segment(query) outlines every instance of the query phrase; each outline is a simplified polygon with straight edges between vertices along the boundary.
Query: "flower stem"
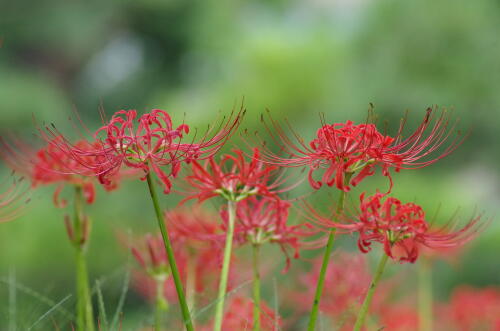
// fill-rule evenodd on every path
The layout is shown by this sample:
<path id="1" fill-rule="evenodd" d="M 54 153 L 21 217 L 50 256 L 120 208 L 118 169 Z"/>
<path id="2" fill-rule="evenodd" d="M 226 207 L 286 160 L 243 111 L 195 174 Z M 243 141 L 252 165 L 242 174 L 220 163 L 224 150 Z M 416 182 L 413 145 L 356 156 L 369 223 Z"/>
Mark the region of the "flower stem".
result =
<path id="1" fill-rule="evenodd" d="M 419 321 L 419 331 L 432 331 L 432 276 L 430 268 L 430 264 L 428 260 L 422 258 L 419 262 L 418 271 L 418 282 L 419 292 L 418 299 Z"/>
<path id="2" fill-rule="evenodd" d="M 77 331 L 92 331 L 95 329 L 93 315 L 93 311 L 89 287 L 89 280 L 86 259 L 86 246 L 87 240 L 83 220 L 83 198 L 81 186 L 75 186 L 74 217 L 73 223 L 74 237 L 72 238 L 75 249 L 76 279 L 77 303 Z"/>
<path id="3" fill-rule="evenodd" d="M 310 315 L 308 326 L 308 331 L 314 331 L 316 325 L 317 317 L 319 310 L 319 305 L 323 290 L 327 267 L 328 268 L 330 257 L 332 251 L 336 233 L 336 229 L 334 227 L 330 232 L 325 250 L 318 280 L 315 294 L 313 304 Z M 344 205 L 345 201 L 346 193 L 345 191 L 341 191 L 339 197 L 335 217 L 338 218 L 344 209 Z M 348 184 L 353 173 L 347 173 L 345 177 L 345 184 Z"/>
<path id="4" fill-rule="evenodd" d="M 215 316 L 214 327 L 214 331 L 221 331 L 222 327 L 223 314 L 224 310 L 224 304 L 227 286 L 228 277 L 231 255 L 235 221 L 236 213 L 236 204 L 234 201 L 228 200 L 228 228 L 226 234 L 226 241 L 224 251 L 222 268 L 220 278 Z"/>
<path id="5" fill-rule="evenodd" d="M 88 274 L 85 256 L 85 254 L 82 249 L 77 249 L 75 254 L 76 264 L 76 271 L 77 293 L 77 322 L 78 330 L 85 331 L 93 331 L 94 329 L 93 313 L 92 304 L 90 298 L 90 294 L 88 282 Z"/>
<path id="6" fill-rule="evenodd" d="M 382 257 L 379 263 L 374 276 L 367 293 L 358 315 L 356 322 L 354 326 L 353 331 L 358 331 L 362 328 L 367 315 L 368 309 L 372 300 L 376 287 L 383 273 L 386 263 L 388 259 L 388 254 L 383 253 Z"/>
<path id="7" fill-rule="evenodd" d="M 260 284 L 259 261 L 259 252 L 260 244 L 253 244 L 253 271 L 254 275 L 253 284 L 253 297 L 254 301 L 253 318 L 254 323 L 253 328 L 254 331 L 260 331 L 260 315 L 261 311 L 260 304 Z"/>
<path id="8" fill-rule="evenodd" d="M 162 215 L 158 200 L 157 194 L 150 173 L 148 173 L 146 177 L 150 194 L 155 211 L 158 223 L 162 236 L 166 251 L 169 264 L 176 289 L 183 318 L 184 323 L 187 331 L 192 331 L 194 330 L 188 306 L 187 305 L 180 276 L 173 251 L 173 249 L 168 234 Z"/>

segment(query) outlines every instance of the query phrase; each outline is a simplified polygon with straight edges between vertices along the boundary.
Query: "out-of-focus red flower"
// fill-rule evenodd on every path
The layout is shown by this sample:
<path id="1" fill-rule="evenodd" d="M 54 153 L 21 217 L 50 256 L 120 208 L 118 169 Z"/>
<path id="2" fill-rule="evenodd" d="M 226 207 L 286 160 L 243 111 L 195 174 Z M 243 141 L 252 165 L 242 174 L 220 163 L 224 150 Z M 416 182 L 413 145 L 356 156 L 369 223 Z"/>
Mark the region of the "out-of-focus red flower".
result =
<path id="1" fill-rule="evenodd" d="M 254 304 L 252 300 L 242 296 L 232 296 L 229 300 L 224 317 L 223 315 L 222 330 L 232 330 L 236 331 L 243 330 L 253 330 L 253 310 Z M 276 315 L 274 311 L 269 308 L 265 302 L 261 302 L 261 331 L 276 331 L 281 329 L 282 322 L 280 317 Z M 196 328 L 203 331 L 212 330 L 212 323 L 205 326 L 200 326 Z"/>
<path id="2" fill-rule="evenodd" d="M 221 260 L 221 247 L 216 238 L 221 230 L 215 216 L 199 208 L 190 209 L 179 209 L 171 211 L 165 213 L 165 220 L 169 233 L 181 278 L 186 288 L 189 281 L 193 282 L 188 290 L 193 290 L 201 297 L 208 299 L 207 291 L 217 288 L 218 275 L 217 271 Z M 154 300 L 156 288 L 155 280 L 165 280 L 165 296 L 171 301 L 176 301 L 177 297 L 173 281 L 170 277 L 170 269 L 161 235 L 146 235 L 132 247 L 132 253 L 145 272 L 135 272 L 134 277 L 134 287 L 147 298 Z M 230 276 L 230 280 L 235 277 Z"/>
<path id="3" fill-rule="evenodd" d="M 22 184 L 23 178 L 17 179 L 13 178 L 12 182 L 5 185 L 5 181 L 1 186 L 8 186 L 4 191 L 0 193 L 0 223 L 11 221 L 21 215 L 26 205 L 29 201 L 27 194 L 28 191 L 24 189 Z"/>
<path id="4" fill-rule="evenodd" d="M 141 247 L 137 245 L 131 248 L 132 254 L 136 260 L 146 272 L 154 278 L 159 277 L 166 277 L 170 272 L 170 270 L 166 253 L 161 236 L 155 236 L 148 234 L 144 236 Z"/>
<path id="5" fill-rule="evenodd" d="M 457 148 L 463 140 L 459 135 L 442 151 L 438 155 L 434 156 L 451 136 L 455 125 L 450 125 L 450 121 L 444 110 L 434 122 L 434 109 L 428 108 L 425 117 L 415 132 L 405 139 L 402 138 L 402 132 L 406 121 L 402 121 L 399 131 L 395 137 L 381 134 L 374 124 L 354 124 L 350 120 L 343 123 L 326 124 L 322 118 L 322 127 L 317 130 L 316 137 L 307 144 L 297 133 L 293 132 L 295 139 L 289 138 L 283 128 L 271 118 L 271 125 L 267 127 L 272 139 L 279 147 L 284 156 L 277 155 L 267 148 L 263 151 L 263 157 L 266 162 L 286 167 L 296 167 L 309 166 L 309 172 L 308 178 L 311 186 L 316 189 L 320 188 L 323 184 L 334 186 L 343 191 L 350 191 L 350 185 L 356 186 L 365 178 L 374 174 L 376 165 L 381 167 L 383 175 L 389 178 L 390 182 L 389 193 L 392 187 L 392 180 L 389 169 L 393 168 L 397 171 L 404 169 L 425 167 L 448 155 Z M 325 169 L 320 180 L 314 179 L 313 174 L 319 169 Z M 345 181 L 346 174 L 354 175 L 348 184 Z"/>
<path id="6" fill-rule="evenodd" d="M 444 324 L 451 330 L 466 331 L 500 331 L 500 289 L 495 287 L 491 287 L 480 289 L 476 289 L 466 286 L 461 286 L 454 290 L 451 296 L 450 303 L 441 313 L 441 319 L 445 320 Z"/>
<path id="7" fill-rule="evenodd" d="M 0 155 L 11 168 L 30 178 L 33 187 L 44 185 L 56 184 L 57 186 L 54 192 L 53 200 L 55 205 L 63 208 L 66 204 L 66 200 L 58 198 L 66 183 L 81 187 L 86 201 L 89 205 L 95 201 L 95 189 L 94 182 L 91 177 L 94 173 L 102 164 L 101 159 L 94 155 L 85 155 L 82 153 L 78 158 L 74 158 L 64 150 L 58 147 L 63 144 L 64 138 L 61 136 L 57 136 L 48 141 L 46 146 L 37 150 L 18 140 L 11 144 L 3 140 Z M 100 147 L 99 143 L 90 143 L 83 140 L 79 140 L 74 144 L 74 148 L 83 151 L 94 151 Z M 118 173 L 103 187 L 109 191 L 115 189 L 119 183 Z"/>
<path id="8" fill-rule="evenodd" d="M 178 246 L 182 246 L 182 249 L 191 252 L 199 250 L 205 250 L 212 251 L 215 249 L 223 249 L 219 242 L 213 239 L 223 231 L 216 215 L 198 206 L 191 206 L 188 208 L 177 208 L 164 212 L 164 218 L 170 235 Z"/>
<path id="9" fill-rule="evenodd" d="M 290 261 L 288 251 L 288 247 L 294 250 L 293 258 L 299 258 L 299 250 L 305 244 L 302 240 L 316 233 L 309 224 L 288 225 L 289 209 L 291 205 L 288 201 L 282 200 L 276 197 L 271 198 L 251 196 L 237 203 L 235 228 L 234 237 L 235 241 L 241 245 L 247 243 L 254 245 L 261 245 L 269 242 L 278 244 L 287 257 L 287 262 L 285 270 L 289 267 Z M 228 217 L 227 210 L 223 208 L 221 214 L 225 226 L 228 221 Z"/>
<path id="10" fill-rule="evenodd" d="M 334 259 L 335 263 L 330 263 L 325 275 L 325 290 L 323 293 L 320 304 L 320 310 L 325 314 L 331 317 L 338 322 L 343 318 L 348 319 L 356 314 L 363 300 L 370 283 L 371 277 L 365 256 L 341 251 L 343 252 L 336 253 Z M 304 311 L 309 311 L 316 289 L 313 285 L 317 283 L 317 280 L 322 263 L 322 259 L 315 259 L 312 270 L 299 279 L 301 284 L 306 290 L 307 295 L 301 294 L 302 300 L 296 300 L 301 303 L 300 308 Z M 307 300 L 303 297 L 307 296 Z"/>
<path id="11" fill-rule="evenodd" d="M 286 180 L 283 176 L 278 167 L 267 164 L 259 160 L 260 152 L 257 148 L 253 148 L 253 156 L 251 160 L 246 159 L 243 151 L 237 149 L 233 151 L 233 154 L 227 154 L 223 155 L 220 162 L 215 161 L 214 157 L 209 158 L 203 165 L 193 160 L 192 167 L 192 173 L 185 179 L 193 189 L 187 192 L 187 196 L 185 200 L 194 199 L 196 198 L 201 201 L 220 195 L 229 200 L 235 201 L 239 201 L 251 195 L 268 196 L 276 196 L 277 193 L 285 191 L 291 188 L 280 188 Z"/>
<path id="12" fill-rule="evenodd" d="M 378 324 L 383 330 L 398 331 L 415 331 L 419 330 L 419 321 L 418 314 L 415 308 L 411 307 L 411 306 L 399 303 L 391 303 L 389 304 L 380 305 L 378 314 L 379 320 Z"/>
<path id="13" fill-rule="evenodd" d="M 325 285 L 320 304 L 320 312 L 329 319 L 326 325 L 331 326 L 331 330 L 347 331 L 352 330 L 359 310 L 369 288 L 372 277 L 366 256 L 351 252 L 339 251 L 332 256 L 334 263 L 330 263 L 325 274 Z M 288 291 L 283 302 L 288 308 L 298 310 L 299 313 L 308 313 L 315 294 L 315 288 L 322 264 L 322 258 L 314 259 L 312 269 L 298 278 L 299 290 Z M 389 281 L 383 281 L 379 284 L 380 288 L 375 294 L 373 303 L 370 308 L 370 316 L 381 316 L 383 310 L 396 304 L 391 299 L 394 293 L 395 285 L 394 278 Z M 379 329 L 369 325 L 366 330 Z M 376 319 L 371 319 L 371 324 L 376 323 L 380 325 Z"/>

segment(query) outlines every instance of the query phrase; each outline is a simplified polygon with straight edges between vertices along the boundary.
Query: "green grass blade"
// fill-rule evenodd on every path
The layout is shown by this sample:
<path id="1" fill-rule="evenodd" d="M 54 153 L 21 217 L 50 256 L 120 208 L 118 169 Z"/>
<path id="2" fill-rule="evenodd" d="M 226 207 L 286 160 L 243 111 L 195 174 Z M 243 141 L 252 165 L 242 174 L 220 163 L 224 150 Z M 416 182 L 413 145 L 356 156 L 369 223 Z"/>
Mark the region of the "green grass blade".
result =
<path id="1" fill-rule="evenodd" d="M 100 330 L 101 331 L 108 331 L 108 322 L 102 293 L 101 289 L 101 285 L 99 280 L 96 280 L 96 289 L 98 301 L 99 320 Z"/>
<path id="2" fill-rule="evenodd" d="M 112 321 L 111 328 L 111 329 L 115 329 L 119 323 L 120 314 L 121 314 L 125 301 L 126 297 L 129 287 L 130 275 L 130 271 L 127 270 L 124 280 L 121 293 L 117 307 Z"/>
<path id="3" fill-rule="evenodd" d="M 28 331 L 29 331 L 35 326 L 48 316 L 60 306 L 73 295 L 70 294 L 64 298 L 52 307 L 35 321 L 28 329 Z"/>

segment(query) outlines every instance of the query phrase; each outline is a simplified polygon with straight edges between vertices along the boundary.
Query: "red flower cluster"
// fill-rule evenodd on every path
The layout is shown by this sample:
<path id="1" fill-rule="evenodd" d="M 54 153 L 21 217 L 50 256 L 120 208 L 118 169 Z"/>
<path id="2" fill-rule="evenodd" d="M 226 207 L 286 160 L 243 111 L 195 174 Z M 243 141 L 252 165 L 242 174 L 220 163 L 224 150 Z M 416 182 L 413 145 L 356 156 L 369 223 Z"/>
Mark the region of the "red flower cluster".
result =
<path id="1" fill-rule="evenodd" d="M 384 199 L 384 194 L 378 193 L 366 199 L 363 193 L 360 197 L 360 213 L 357 220 L 357 230 L 359 234 L 358 246 L 362 252 L 368 252 L 372 241 L 383 243 L 385 254 L 394 259 L 398 257 L 400 262 L 415 262 L 419 254 L 419 249 L 421 245 L 431 248 L 444 248 L 460 246 L 472 239 L 476 233 L 476 226 L 481 217 L 476 217 L 458 231 L 448 231 L 447 226 L 437 229 L 431 229 L 425 218 L 425 213 L 421 207 L 413 203 L 402 204 L 400 200 L 390 197 Z"/>
<path id="2" fill-rule="evenodd" d="M 184 201 L 197 198 L 200 202 L 219 195 L 233 201 L 239 201 L 252 195 L 269 196 L 276 196 L 277 193 L 286 191 L 291 188 L 279 188 L 285 181 L 278 167 L 269 165 L 259 160 L 260 153 L 258 149 L 254 147 L 253 152 L 253 158 L 248 162 L 243 151 L 237 149 L 233 151 L 234 155 L 230 154 L 223 155 L 220 162 L 216 162 L 214 157 L 209 158 L 202 166 L 199 162 L 193 161 L 192 166 L 192 174 L 186 177 L 186 181 L 195 189 L 187 193 L 187 197 Z"/>
<path id="3" fill-rule="evenodd" d="M 355 125 L 350 120 L 344 123 L 324 124 L 317 130 L 316 137 L 308 145 L 294 132 L 297 143 L 287 137 L 286 132 L 271 118 L 272 127 L 268 127 L 268 131 L 284 153 L 289 156 L 282 157 L 267 149 L 263 155 L 266 162 L 286 167 L 309 166 L 309 181 L 311 186 L 316 189 L 320 188 L 323 184 L 334 186 L 343 191 L 350 191 L 350 185 L 357 186 L 365 177 L 373 175 L 377 165 L 381 165 L 383 175 L 390 179 L 390 191 L 392 187 L 392 180 L 389 170 L 394 167 L 397 172 L 403 168 L 420 168 L 429 165 L 451 153 L 462 141 L 458 137 L 436 157 L 429 157 L 435 152 L 446 142 L 451 135 L 454 125 L 449 129 L 449 119 L 444 111 L 434 122 L 434 110 L 429 108 L 421 124 L 412 135 L 405 139 L 400 138 L 406 121 L 403 121 L 396 137 L 381 134 L 374 124 L 363 124 Z M 313 173 L 321 168 L 326 169 L 320 181 L 313 178 Z M 355 175 L 351 180 L 346 181 L 346 174 Z M 432 129 L 428 130 L 433 122 Z"/>
<path id="4" fill-rule="evenodd" d="M 102 131 L 104 135 L 104 150 L 109 159 L 113 160 L 112 165 L 99 175 L 101 182 L 106 183 L 109 176 L 119 170 L 122 164 L 132 168 L 140 169 L 147 173 L 152 170 L 164 184 L 166 192 L 170 191 L 171 185 L 169 177 L 175 177 L 180 169 L 180 163 L 185 160 L 189 161 L 192 157 L 191 145 L 181 143 L 184 133 L 189 133 L 189 127 L 183 124 L 174 129 L 170 117 L 166 111 L 155 109 L 148 113 L 144 114 L 138 118 L 136 110 L 122 110 L 115 113 L 109 122 L 98 130 L 95 135 L 97 138 Z M 170 166 L 170 172 L 168 176 L 159 166 Z M 134 122 L 137 117 L 137 128 Z"/>
<path id="5" fill-rule="evenodd" d="M 260 245 L 268 242 L 279 244 L 287 259 L 287 265 L 285 271 L 289 266 L 290 260 L 287 248 L 291 247 L 294 251 L 294 258 L 299 258 L 299 248 L 305 244 L 300 240 L 318 232 L 313 230 L 309 224 L 287 225 L 289 213 L 290 203 L 277 198 L 261 197 L 252 196 L 237 203 L 236 213 L 235 234 L 235 241 L 241 244 L 249 243 L 253 245 Z M 227 209 L 222 209 L 221 215 L 225 226 L 228 221 Z"/>
<path id="6" fill-rule="evenodd" d="M 345 175 L 363 169 L 352 181 L 354 186 L 370 173 L 370 164 L 374 162 L 377 152 L 392 142 L 392 138 L 385 137 L 377 131 L 375 125 L 369 124 L 354 125 L 350 120 L 345 123 L 326 124 L 317 130 L 317 137 L 310 142 L 308 146 L 302 143 L 301 146 L 293 146 L 291 141 L 281 136 L 281 140 L 287 144 L 281 146 L 284 151 L 292 156 L 292 158 L 284 158 L 268 153 L 264 156 L 269 162 L 285 166 L 303 166 L 308 165 L 310 168 L 308 178 L 312 187 L 318 189 L 324 183 L 330 186 L 335 185 L 339 190 L 349 191 L 349 185 L 345 185 Z M 313 179 L 313 173 L 320 168 L 326 168 L 320 181 Z M 278 133 L 283 132 L 277 129 Z"/>
<path id="7" fill-rule="evenodd" d="M 221 130 L 211 137 L 208 137 L 213 129 L 209 129 L 198 143 L 182 143 L 183 134 L 189 132 L 189 126 L 183 123 L 174 129 L 170 117 L 166 111 L 155 109 L 148 113 L 144 114 L 137 119 L 138 124 L 136 129 L 134 124 L 137 114 L 135 110 L 126 111 L 122 110 L 114 114 L 110 122 L 96 132 L 97 137 L 101 131 L 106 133 L 105 144 L 106 156 L 111 154 L 115 164 L 103 172 L 100 177 L 103 182 L 109 174 L 113 174 L 123 164 L 129 167 L 141 169 L 147 174 L 152 170 L 164 184 L 164 193 L 169 193 L 171 188 L 170 177 L 176 177 L 182 162 L 190 162 L 196 159 L 209 157 L 219 150 L 225 142 L 231 135 L 240 122 L 243 112 L 239 112 L 235 117 L 231 116 L 226 123 L 222 126 Z M 170 169 L 168 174 L 159 167 L 168 165 Z"/>
<path id="8" fill-rule="evenodd" d="M 422 246 L 434 249 L 451 248 L 463 245 L 472 239 L 484 224 L 480 224 L 480 216 L 475 217 L 459 230 L 450 231 L 450 224 L 434 229 L 426 222 L 425 213 L 421 207 L 413 203 L 404 204 L 398 199 L 379 193 L 367 198 L 363 192 L 360 197 L 360 211 L 358 215 L 348 218 L 346 223 L 335 222 L 320 215 L 308 205 L 306 206 L 312 215 L 309 219 L 324 226 L 337 228 L 345 232 L 359 232 L 358 247 L 364 253 L 370 252 L 372 242 L 382 243 L 386 254 L 393 259 L 397 259 L 401 262 L 415 262 Z"/>

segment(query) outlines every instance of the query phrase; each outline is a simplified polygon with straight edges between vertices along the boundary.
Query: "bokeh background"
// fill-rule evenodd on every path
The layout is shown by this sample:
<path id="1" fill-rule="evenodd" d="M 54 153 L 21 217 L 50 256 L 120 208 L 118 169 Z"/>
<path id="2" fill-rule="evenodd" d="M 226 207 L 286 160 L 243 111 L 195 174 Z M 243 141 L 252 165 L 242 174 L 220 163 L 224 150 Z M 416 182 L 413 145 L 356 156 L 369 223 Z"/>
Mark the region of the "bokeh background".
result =
<path id="1" fill-rule="evenodd" d="M 243 102 L 248 111 L 242 126 L 250 131 L 261 130 L 260 116 L 268 108 L 277 120 L 286 118 L 305 138 L 311 138 L 319 124 L 319 113 L 323 112 L 329 122 L 365 121 L 369 103 L 373 103 L 380 122 L 387 121 L 389 130 L 394 130 L 407 110 L 411 127 L 419 122 L 428 106 L 444 107 L 453 111 L 464 131 L 471 130 L 470 137 L 452 155 L 430 167 L 417 171 L 408 171 L 395 175 L 394 194 L 405 200 L 415 200 L 431 212 L 441 206 L 440 214 L 446 220 L 458 207 L 465 220 L 476 210 L 490 217 L 497 217 L 500 194 L 498 129 L 500 125 L 500 1 L 430 0 L 342 0 L 274 1 L 182 0 L 36 1 L 20 0 L 0 2 L 0 131 L 21 135 L 36 145 L 34 116 L 38 123 L 55 123 L 62 132 L 72 132 L 68 118 L 77 111 L 90 129 L 100 127 L 98 109 L 103 108 L 108 115 L 119 109 L 136 109 L 141 112 L 156 108 L 168 110 L 177 122 L 185 118 L 190 126 L 204 128 L 219 112 L 228 113 Z M 69 211 L 53 208 L 52 199 L 53 187 L 42 187 L 33 192 L 27 213 L 17 220 L 0 225 L 0 329 L 7 329 L 9 306 L 6 302 L 9 290 L 17 286 L 16 316 L 19 330 L 32 325 L 53 305 L 73 292 L 72 251 L 63 226 L 63 215 Z M 106 306 L 113 312 L 124 285 L 126 272 L 134 262 L 117 238 L 118 234 L 139 234 L 156 229 L 146 189 L 142 182 L 125 182 L 119 191 L 108 194 L 100 190 L 95 204 L 86 209 L 94 221 L 89 257 L 92 280 L 102 279 Z M 500 226 L 494 221 L 477 240 L 468 245 L 458 264 L 437 263 L 434 270 L 436 297 L 445 301 L 453 288 L 461 283 L 479 287 L 500 284 Z M 136 330 L 152 312 L 148 303 L 130 287 L 123 309 L 124 330 Z M 386 180 L 368 179 L 364 184 L 366 190 L 387 186 Z M 404 270 L 411 281 L 416 267 L 392 265 L 390 270 Z M 52 330 L 53 323 L 47 317 L 33 329 Z M 266 278 L 279 277 L 285 259 L 273 259 L 277 273 Z M 180 199 L 176 196 L 162 197 L 164 206 L 174 206 Z M 332 194 L 319 192 L 316 201 L 328 204 Z M 340 245 L 353 248 L 353 239 L 346 238 Z M 71 310 L 74 300 L 70 298 L 61 305 Z M 264 298 L 271 300 L 274 293 L 266 290 Z M 228 145 L 241 144 L 237 136 Z M 290 272 L 304 272 L 294 266 Z"/>

